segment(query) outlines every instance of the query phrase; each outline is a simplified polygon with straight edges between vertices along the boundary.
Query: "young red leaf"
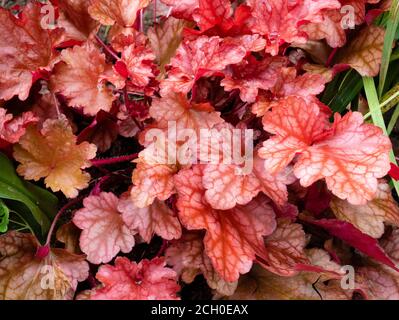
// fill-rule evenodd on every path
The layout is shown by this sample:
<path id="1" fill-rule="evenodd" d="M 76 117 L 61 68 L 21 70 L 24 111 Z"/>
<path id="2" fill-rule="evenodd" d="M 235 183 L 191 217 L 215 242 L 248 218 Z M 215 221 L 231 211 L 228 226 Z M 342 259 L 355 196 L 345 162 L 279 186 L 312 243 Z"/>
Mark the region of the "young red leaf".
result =
<path id="1" fill-rule="evenodd" d="M 232 11 L 230 0 L 199 0 L 199 6 L 194 12 L 193 17 L 201 31 L 203 32 L 216 26 L 220 26 L 222 30 L 227 30 L 231 27 L 233 23 L 231 19 Z"/>
<path id="2" fill-rule="evenodd" d="M 392 163 L 390 164 L 391 166 L 390 170 L 388 174 L 395 180 L 399 181 L 399 167 L 396 165 Z"/>
<path id="3" fill-rule="evenodd" d="M 227 91 L 231 91 L 235 89 L 240 89 L 240 99 L 249 103 L 255 102 L 259 89 L 268 90 L 274 87 L 277 81 L 279 73 L 281 72 L 282 67 L 286 65 L 286 59 L 283 57 L 267 57 L 260 61 L 256 60 L 255 58 L 250 56 L 248 59 L 237 65 L 231 66 L 227 69 L 225 79 L 222 80 L 221 84 L 225 89 Z"/>
<path id="4" fill-rule="evenodd" d="M 80 246 L 82 250 L 87 256 L 87 260 L 95 264 L 106 263 L 112 260 L 119 252 L 129 253 L 132 249 L 135 243 L 134 234 L 123 221 L 121 213 L 118 209 L 119 200 L 114 194 L 102 192 L 97 196 L 90 196 L 84 199 L 83 203 L 84 207 L 75 213 L 73 219 L 73 223 L 78 227 L 83 230 L 80 237 Z"/>
<path id="5" fill-rule="evenodd" d="M 114 266 L 108 265 L 101 266 L 96 277 L 102 284 L 100 287 L 82 294 L 82 299 L 87 298 L 91 300 L 178 300 L 177 293 L 180 289 L 177 283 L 177 275 L 172 269 L 165 267 L 165 263 L 163 259 L 158 258 L 151 260 L 144 259 L 138 263 L 129 261 L 126 257 L 117 257 Z"/>
<path id="6" fill-rule="evenodd" d="M 241 62 L 246 55 L 248 51 L 259 51 L 263 48 L 258 45 L 259 37 L 249 36 L 237 39 L 231 38 L 223 38 L 202 36 L 192 41 L 183 41 L 177 51 L 175 56 L 171 61 L 173 68 L 168 74 L 168 78 L 161 82 L 161 92 L 163 96 L 170 92 L 180 92 L 185 93 L 189 92 L 197 80 L 202 77 L 208 77 L 221 72 L 227 65 L 234 64 Z"/>
<path id="7" fill-rule="evenodd" d="M 116 71 L 124 78 L 129 78 L 132 84 L 138 87 L 144 87 L 149 84 L 151 78 L 155 77 L 152 70 L 152 62 L 155 58 L 154 54 L 150 48 L 145 46 L 137 46 L 132 44 L 124 48 L 122 52 L 122 56 L 121 60 L 119 60 L 115 66 Z M 121 63 L 126 69 L 121 73 L 120 67 Z M 118 64 L 119 62 L 119 70 L 118 68 Z"/>
<path id="8" fill-rule="evenodd" d="M 312 224 L 320 227 L 328 231 L 332 235 L 346 242 L 350 245 L 373 259 L 386 265 L 399 272 L 399 269 L 397 269 L 395 263 L 388 256 L 380 246 L 377 241 L 373 238 L 363 233 L 355 227 L 350 223 L 333 219 L 327 219 L 315 220 L 307 218 L 306 217 L 306 221 Z"/>
<path id="9" fill-rule="evenodd" d="M 36 254 L 40 246 L 36 238 L 30 234 L 12 231 L 4 235 L 0 236 L 0 300 L 72 300 L 78 283 L 85 280 L 88 276 L 89 267 L 83 255 L 75 255 L 63 249 L 51 249 L 44 258 L 39 258 Z M 53 287 L 48 285 L 47 281 L 51 281 Z"/>
<path id="10" fill-rule="evenodd" d="M 323 1 L 309 0 L 294 2 L 286 0 L 280 1 L 254 0 L 248 0 L 247 3 L 252 9 L 252 17 L 248 22 L 252 31 L 263 35 L 267 38 L 268 42 L 267 51 L 273 55 L 277 55 L 281 43 L 304 42 L 306 41 L 306 35 L 299 30 L 300 23 L 306 23 L 322 21 L 322 14 L 323 10 L 340 8 L 340 3 L 335 0 Z"/>

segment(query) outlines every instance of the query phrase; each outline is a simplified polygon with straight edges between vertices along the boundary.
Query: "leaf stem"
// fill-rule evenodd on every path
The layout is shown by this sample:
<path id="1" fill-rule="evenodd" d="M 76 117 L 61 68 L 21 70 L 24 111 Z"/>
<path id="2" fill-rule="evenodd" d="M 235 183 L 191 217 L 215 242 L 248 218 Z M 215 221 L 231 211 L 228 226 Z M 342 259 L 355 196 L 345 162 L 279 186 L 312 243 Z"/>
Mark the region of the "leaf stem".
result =
<path id="1" fill-rule="evenodd" d="M 97 41 L 104 49 L 108 54 L 118 61 L 120 59 L 116 53 L 107 45 L 104 42 L 98 35 L 95 35 L 95 38 Z"/>
<path id="2" fill-rule="evenodd" d="M 136 152 L 135 154 L 127 155 L 111 158 L 101 159 L 97 159 L 91 160 L 92 165 L 96 167 L 99 167 L 107 165 L 115 164 L 123 162 L 128 162 L 133 160 L 137 158 L 138 156 L 138 154 Z"/>
<path id="3" fill-rule="evenodd" d="M 74 199 L 73 199 L 67 203 L 59 210 L 54 219 L 51 225 L 48 233 L 46 242 L 44 246 L 44 247 L 49 246 L 50 246 L 51 239 L 56 225 L 59 219 L 69 208 L 83 200 L 83 198 L 85 197 L 81 196 Z"/>

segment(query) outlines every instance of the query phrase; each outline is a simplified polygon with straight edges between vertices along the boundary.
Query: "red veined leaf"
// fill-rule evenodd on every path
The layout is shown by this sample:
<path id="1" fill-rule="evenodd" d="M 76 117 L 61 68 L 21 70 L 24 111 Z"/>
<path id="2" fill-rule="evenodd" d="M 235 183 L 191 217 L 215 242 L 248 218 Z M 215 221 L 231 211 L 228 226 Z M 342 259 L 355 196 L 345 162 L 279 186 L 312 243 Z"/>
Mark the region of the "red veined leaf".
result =
<path id="1" fill-rule="evenodd" d="M 8 142 L 13 144 L 18 142 L 21 137 L 25 134 L 26 127 L 37 122 L 38 118 L 34 116 L 33 112 L 26 112 L 19 116 L 14 118 L 12 114 L 7 114 L 6 110 L 0 107 L 0 138 Z"/>
<path id="2" fill-rule="evenodd" d="M 183 234 L 182 238 L 173 242 L 168 248 L 165 253 L 168 264 L 171 265 L 176 272 L 185 283 L 192 283 L 197 275 L 201 273 L 203 274 L 209 286 L 220 294 L 225 295 L 229 295 L 233 294 L 237 286 L 237 282 L 227 282 L 221 278 L 217 272 L 215 271 L 209 258 L 204 251 L 203 236 L 201 233 L 193 232 L 188 232 Z"/>
<path id="3" fill-rule="evenodd" d="M 0 72 L 2 75 L 0 82 L 0 99 L 9 100 L 16 95 L 22 100 L 27 100 L 34 78 L 33 74 L 42 70 L 50 71 L 56 61 L 56 54 L 53 50 L 56 44 L 60 29 L 52 30 L 42 28 L 42 18 L 40 5 L 36 3 L 29 3 L 24 8 L 20 15 L 19 19 L 14 17 L 10 12 L 3 8 L 0 8 L 0 41 L 3 45 L 0 51 Z"/>
<path id="4" fill-rule="evenodd" d="M 276 226 L 273 209 L 261 198 L 257 199 L 245 206 L 238 206 L 228 211 L 214 210 L 204 199 L 205 190 L 202 186 L 202 167 L 197 165 L 190 169 L 181 170 L 175 177 L 175 182 L 178 194 L 177 206 L 179 210 L 179 215 L 182 222 L 188 230 L 208 230 L 204 239 L 205 251 L 211 260 L 215 269 L 225 281 L 236 281 L 241 273 L 248 273 L 257 254 L 261 254 L 264 249 L 263 237 L 272 233 Z"/>
<path id="5" fill-rule="evenodd" d="M 123 220 L 130 230 L 137 230 L 140 235 L 145 241 L 149 243 L 154 235 L 154 233 L 167 240 L 177 239 L 181 237 L 182 232 L 180 222 L 172 210 L 163 202 L 156 199 L 150 206 L 143 208 L 139 208 L 134 205 L 129 192 L 127 192 L 121 196 L 118 206 L 118 210 L 122 213 Z"/>
<path id="6" fill-rule="evenodd" d="M 100 110 L 111 111 L 112 103 L 115 98 L 112 92 L 101 79 L 107 68 L 104 55 L 100 53 L 97 47 L 90 42 L 86 42 L 82 47 L 77 46 L 62 51 L 61 56 L 62 63 L 57 64 L 51 77 L 51 88 L 56 92 L 63 94 L 68 100 L 68 105 L 74 107 L 82 107 L 85 114 L 92 115 L 96 115 Z"/>
<path id="7" fill-rule="evenodd" d="M 102 192 L 98 196 L 94 195 L 88 197 L 83 200 L 84 208 L 80 209 L 74 214 L 73 221 L 76 226 L 83 230 L 80 237 L 80 246 L 82 250 L 87 256 L 88 261 L 95 264 L 106 263 L 110 261 L 121 251 L 128 254 L 132 249 L 135 243 L 134 234 L 123 221 L 121 213 L 118 210 L 119 199 L 114 194 Z"/>
<path id="8" fill-rule="evenodd" d="M 98 20 L 101 24 L 106 25 L 114 25 L 115 23 L 122 27 L 132 27 L 135 23 L 137 14 L 140 10 L 144 8 L 149 4 L 150 0 L 138 0 L 134 1 L 124 0 L 93 0 L 89 6 L 88 11 L 93 18 L 93 19 Z"/>
<path id="9" fill-rule="evenodd" d="M 116 257 L 114 266 L 108 265 L 101 266 L 96 277 L 103 285 L 88 292 L 82 292 L 81 299 L 100 300 L 178 300 L 177 293 L 180 289 L 177 283 L 177 275 L 172 269 L 165 267 L 165 261 L 159 257 L 152 260 L 143 260 L 138 263 L 129 261 L 126 257 Z"/>

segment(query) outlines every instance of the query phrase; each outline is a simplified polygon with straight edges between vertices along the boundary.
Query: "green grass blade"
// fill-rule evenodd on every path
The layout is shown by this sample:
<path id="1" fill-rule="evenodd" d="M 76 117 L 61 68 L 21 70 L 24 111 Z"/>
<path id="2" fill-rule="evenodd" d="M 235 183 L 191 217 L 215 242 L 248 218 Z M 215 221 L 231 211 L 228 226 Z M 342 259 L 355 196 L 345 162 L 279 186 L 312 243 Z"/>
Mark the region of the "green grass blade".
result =
<path id="1" fill-rule="evenodd" d="M 386 78 L 388 71 L 391 58 L 392 50 L 392 46 L 395 39 L 396 33 L 399 23 L 399 0 L 393 0 L 389 15 L 385 37 L 381 67 L 380 75 L 378 92 L 380 98 L 383 94 Z"/>
<path id="2" fill-rule="evenodd" d="M 392 116 L 388 126 L 387 131 L 389 135 L 391 134 L 399 118 L 399 104 L 398 104 Z"/>
<path id="3" fill-rule="evenodd" d="M 379 101 L 377 91 L 375 84 L 374 79 L 370 77 L 363 77 L 364 88 L 366 93 L 367 98 L 372 119 L 374 124 L 382 129 L 384 133 L 388 136 L 388 132 L 386 128 Z M 391 162 L 397 165 L 397 162 L 392 149 L 390 153 L 390 158 Z M 392 179 L 393 184 L 398 195 L 399 195 L 399 182 Z"/>

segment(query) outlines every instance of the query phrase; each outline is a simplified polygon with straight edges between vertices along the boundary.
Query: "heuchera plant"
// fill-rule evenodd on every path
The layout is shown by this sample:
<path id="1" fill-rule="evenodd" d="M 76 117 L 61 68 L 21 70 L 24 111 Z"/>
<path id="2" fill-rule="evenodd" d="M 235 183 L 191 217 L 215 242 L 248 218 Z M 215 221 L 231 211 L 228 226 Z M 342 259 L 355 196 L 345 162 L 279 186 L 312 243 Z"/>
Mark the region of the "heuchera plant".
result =
<path id="1" fill-rule="evenodd" d="M 399 1 L 351 0 L 53 0 L 49 1 L 1 1 L 0 20 L 0 299 L 198 299 L 399 299 L 399 207 L 396 201 L 399 175 L 391 141 L 398 141 L 396 122 L 399 116 L 398 94 L 399 47 Z"/>

